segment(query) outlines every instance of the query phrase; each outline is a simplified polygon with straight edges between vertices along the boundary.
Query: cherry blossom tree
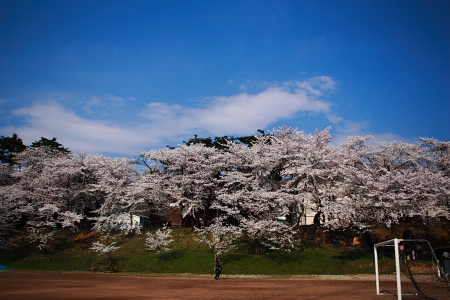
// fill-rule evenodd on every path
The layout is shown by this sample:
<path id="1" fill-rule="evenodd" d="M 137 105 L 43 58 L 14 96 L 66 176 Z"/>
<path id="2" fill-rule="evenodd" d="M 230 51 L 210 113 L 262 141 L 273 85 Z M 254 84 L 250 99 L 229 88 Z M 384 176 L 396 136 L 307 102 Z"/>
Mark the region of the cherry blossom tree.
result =
<path id="1" fill-rule="evenodd" d="M 130 207 L 130 213 L 139 213 L 148 216 L 152 219 L 152 223 L 156 226 L 160 224 L 169 222 L 170 206 L 171 193 L 170 191 L 171 181 L 168 177 L 168 175 L 161 171 L 155 171 L 151 172 L 147 172 L 143 174 L 134 182 L 132 182 L 127 192 L 127 198 L 132 204 Z"/>
<path id="2" fill-rule="evenodd" d="M 224 216 L 226 223 L 220 218 L 215 219 L 215 223 L 225 226 L 234 225 L 242 235 L 254 245 L 257 254 L 261 254 L 265 246 L 274 249 L 284 247 L 284 240 L 293 239 L 296 234 L 295 224 L 286 223 L 281 225 L 277 220 L 290 214 L 290 209 L 294 201 L 293 195 L 279 190 L 284 180 L 281 174 L 283 158 L 278 155 L 279 151 L 278 145 L 272 135 L 256 136 L 256 141 L 250 147 L 236 142 L 229 142 L 227 146 L 232 162 L 221 180 L 225 188 L 220 190 L 217 200 L 213 206 Z M 278 234 L 281 229 L 286 235 Z"/>
<path id="3" fill-rule="evenodd" d="M 282 189 L 286 194 L 291 194 L 295 201 L 295 209 L 292 214 L 297 216 L 298 221 L 306 214 L 315 214 L 316 223 L 324 223 L 327 218 L 324 210 L 325 202 L 331 201 L 339 197 L 342 193 L 341 175 L 339 167 L 339 158 L 337 150 L 335 146 L 331 144 L 333 137 L 330 133 L 331 127 L 321 131 L 316 130 L 313 134 L 307 134 L 297 129 L 284 127 L 273 131 L 274 139 L 278 149 L 278 156 L 282 158 L 283 164 L 282 170 L 280 174 L 284 179 Z"/>
<path id="4" fill-rule="evenodd" d="M 51 231 L 44 231 L 44 228 L 40 228 L 32 227 L 34 228 L 30 228 L 29 235 L 26 237 L 32 242 L 30 243 L 35 243 L 37 248 L 45 253 L 46 253 L 50 250 L 52 254 L 51 259 L 52 260 L 53 255 L 53 251 L 51 251 L 51 247 L 53 246 L 53 240 L 54 242 L 53 235 L 55 234 L 55 230 Z"/>
<path id="5" fill-rule="evenodd" d="M 163 168 L 164 174 L 158 173 L 164 177 L 167 196 L 170 199 L 172 207 L 179 207 L 183 217 L 190 216 L 196 218 L 200 212 L 208 212 L 211 204 L 215 198 L 216 192 L 219 187 L 219 181 L 222 171 L 227 167 L 227 153 L 220 151 L 215 148 L 207 147 L 202 144 L 194 144 L 189 146 L 184 145 L 174 149 L 162 149 L 158 151 L 152 151 L 141 153 L 141 155 L 150 161 L 159 162 Z M 143 175 L 149 177 L 152 173 L 148 173 Z"/>
<path id="6" fill-rule="evenodd" d="M 345 183 L 345 196 L 332 203 L 327 203 L 325 209 L 330 217 L 328 225 L 333 228 L 354 227 L 361 229 L 369 227 L 375 223 L 389 226 L 406 217 L 418 216 L 422 218 L 435 217 L 439 216 L 448 218 L 448 180 L 442 171 L 432 163 L 438 161 L 438 157 L 431 155 L 432 151 L 425 151 L 424 145 L 395 142 L 384 142 L 374 145 L 368 144 L 372 137 L 353 137 L 346 143 L 341 146 L 343 160 L 340 165 Z"/>
<path id="7" fill-rule="evenodd" d="M 58 151 L 42 146 L 40 147 L 30 147 L 15 156 L 18 166 L 13 173 L 16 182 L 8 187 L 3 187 L 2 199 L 14 205 L 11 210 L 25 220 L 33 237 L 51 232 L 56 228 L 64 228 L 77 229 L 89 211 L 96 216 L 96 229 L 104 229 L 104 224 L 121 223 L 116 221 L 123 214 L 124 210 L 129 210 L 132 203 L 126 201 L 126 190 L 131 182 L 136 181 L 136 174 L 130 161 L 125 159 L 113 159 L 102 156 L 81 154 L 75 155 L 68 152 Z M 13 192 L 6 193 L 7 188 Z"/>
<path id="8" fill-rule="evenodd" d="M 147 232 L 147 237 L 145 241 L 146 249 L 150 251 L 155 251 L 163 259 L 166 253 L 170 253 L 173 249 L 169 246 L 174 240 L 172 237 L 172 229 L 165 227 L 167 228 L 158 229 L 155 233 Z"/>
<path id="9" fill-rule="evenodd" d="M 429 138 L 422 138 L 417 142 L 420 149 L 416 152 L 416 169 L 415 176 L 408 176 L 411 178 L 405 179 L 405 183 L 413 192 L 414 205 L 413 210 L 418 213 L 429 227 L 430 220 L 434 219 L 445 218 L 450 219 L 450 142 L 444 142 Z"/>
<path id="10" fill-rule="evenodd" d="M 70 154 L 60 152 L 56 153 L 45 147 L 39 147 L 35 148 L 30 148 L 16 155 L 16 160 L 20 167 L 16 169 L 14 176 L 19 180 L 14 186 L 14 197 L 20 211 L 27 218 L 29 226 L 42 229 L 43 227 L 52 228 L 59 226 L 65 228 L 75 228 L 75 222 L 79 222 L 82 216 L 71 204 L 73 195 L 68 187 L 73 178 L 76 167 Z"/>
<path id="11" fill-rule="evenodd" d="M 130 201 L 128 195 L 130 187 L 138 178 L 138 173 L 135 169 L 131 159 L 125 158 L 112 158 L 101 155 L 91 155 L 87 157 L 89 167 L 93 172 L 96 179 L 90 186 L 91 191 L 101 195 L 102 202 L 94 212 L 96 215 L 94 229 L 100 231 L 105 231 L 109 232 L 116 228 L 128 232 L 136 228 L 132 226 L 130 213 L 135 205 L 135 201 Z"/>
<path id="12" fill-rule="evenodd" d="M 120 249 L 120 246 L 117 246 L 117 242 L 114 241 L 114 237 L 113 237 L 109 234 L 107 233 L 103 235 L 99 238 L 101 239 L 93 243 L 92 247 L 90 249 L 100 254 L 106 255 L 108 257 L 108 261 L 110 264 L 113 260 L 112 257 L 112 253 L 117 250 Z"/>
<path id="13" fill-rule="evenodd" d="M 216 257 L 224 254 L 232 250 L 237 248 L 236 241 L 241 235 L 241 229 L 237 226 L 235 226 L 228 224 L 225 226 L 216 218 L 214 223 L 207 227 L 195 228 L 195 231 L 197 235 L 195 239 L 199 241 L 208 245 L 211 250 L 215 253 Z"/>
<path id="14" fill-rule="evenodd" d="M 48 147 L 30 147 L 15 155 L 16 166 L 8 168 L 9 183 L 0 187 L 0 197 L 2 204 L 0 209 L 5 210 L 4 216 L 8 223 L 15 228 L 22 226 L 26 223 L 26 227 L 30 234 L 29 238 L 32 243 L 37 242 L 37 247 L 45 252 L 51 249 L 49 244 L 52 240 L 52 236 L 57 228 L 68 228 L 75 229 L 82 217 L 81 213 L 73 203 L 76 192 L 69 187 L 77 175 L 76 168 L 72 155 L 67 152 L 52 152 Z M 6 227 L 4 232 L 8 232 Z"/>
<path id="15" fill-rule="evenodd" d="M 10 179 L 4 179 L 10 177 L 12 173 L 12 169 L 6 164 L 0 163 L 0 178 L 2 178 L 0 186 L 0 250 L 10 248 L 14 245 L 11 239 L 17 232 L 16 230 L 22 219 L 22 214 L 21 210 L 23 206 L 23 202 L 17 201 L 24 194 L 17 191 L 13 183 Z"/>

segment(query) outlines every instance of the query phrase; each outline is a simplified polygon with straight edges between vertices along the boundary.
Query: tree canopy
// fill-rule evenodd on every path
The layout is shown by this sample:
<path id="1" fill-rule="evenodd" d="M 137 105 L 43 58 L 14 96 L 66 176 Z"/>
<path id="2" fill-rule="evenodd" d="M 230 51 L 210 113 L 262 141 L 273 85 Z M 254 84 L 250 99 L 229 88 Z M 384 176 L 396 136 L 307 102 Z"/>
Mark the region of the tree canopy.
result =
<path id="1" fill-rule="evenodd" d="M 12 165 L 15 163 L 14 158 L 15 158 L 15 154 L 21 152 L 26 149 L 26 147 L 23 143 L 22 139 L 19 138 L 17 134 L 14 133 L 11 137 L 6 136 L 1 136 L 0 139 L 0 160 L 2 163 L 6 163 L 10 165 Z"/>
<path id="2" fill-rule="evenodd" d="M 290 252 L 298 241 L 296 234 L 304 218 L 312 216 L 325 229 L 352 229 L 365 232 L 377 224 L 389 226 L 409 217 L 419 217 L 425 221 L 431 218 L 450 218 L 450 143 L 431 139 L 419 139 L 417 143 L 388 142 L 374 143 L 371 137 L 351 137 L 340 146 L 333 144 L 329 128 L 309 134 L 293 128 L 282 127 L 267 134 L 260 134 L 248 139 L 230 138 L 198 139 L 176 148 L 167 148 L 142 152 L 140 156 L 147 166 L 146 170 L 136 169 L 135 161 L 125 158 L 112 158 L 101 155 L 72 154 L 54 139 L 50 140 L 44 138 L 19 152 L 14 152 L 14 163 L 19 167 L 11 168 L 8 162 L 1 163 L 0 200 L 0 246 L 9 245 L 8 238 L 17 227 L 26 227 L 37 240 L 48 240 L 49 234 L 58 228 L 78 228 L 84 224 L 95 230 L 106 232 L 116 229 L 126 232 L 139 231 L 139 227 L 132 223 L 132 214 L 141 214 L 150 218 L 156 225 L 156 219 L 167 223 L 171 209 L 178 208 L 186 220 L 202 220 L 207 227 L 199 230 L 199 234 L 218 251 L 231 249 L 235 240 L 242 236 L 253 243 L 257 251 L 267 248 Z M 21 140 L 16 136 L 12 136 L 15 143 Z"/>
<path id="3" fill-rule="evenodd" d="M 187 141 L 183 141 L 184 144 L 188 146 L 196 144 L 203 144 L 203 145 L 221 150 L 226 149 L 226 146 L 229 141 L 239 142 L 243 144 L 248 146 L 252 146 L 252 143 L 256 141 L 257 139 L 255 135 L 249 136 L 238 137 L 228 136 L 214 137 L 214 139 L 210 137 L 206 138 L 200 138 L 196 135 L 194 135 L 194 138 L 192 138 Z M 256 130 L 261 135 L 265 135 L 265 132 L 262 130 Z"/>
<path id="4" fill-rule="evenodd" d="M 29 146 L 32 147 L 46 147 L 53 150 L 51 151 L 53 152 L 57 152 L 57 151 L 65 153 L 69 153 L 70 152 L 67 148 L 63 147 L 63 145 L 58 142 L 56 137 L 51 138 L 53 139 L 48 139 L 44 137 L 41 137 L 41 139 L 37 141 L 35 141 Z"/>

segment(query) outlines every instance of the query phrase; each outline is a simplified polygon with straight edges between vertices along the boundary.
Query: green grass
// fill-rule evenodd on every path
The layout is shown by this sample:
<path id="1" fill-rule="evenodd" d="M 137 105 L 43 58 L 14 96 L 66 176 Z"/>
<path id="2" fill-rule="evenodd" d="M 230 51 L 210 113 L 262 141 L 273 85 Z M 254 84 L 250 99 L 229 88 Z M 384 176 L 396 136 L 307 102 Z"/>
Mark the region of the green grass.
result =
<path id="1" fill-rule="evenodd" d="M 303 248 L 289 254 L 267 251 L 262 255 L 251 254 L 248 249 L 240 249 L 225 254 L 222 259 L 225 274 L 291 275 L 335 275 L 358 274 L 370 274 L 374 272 L 373 255 L 362 251 L 329 245 L 310 243 L 304 243 Z M 205 244 L 199 243 L 193 239 L 194 235 L 190 229 L 179 228 L 172 231 L 175 239 L 173 252 L 162 257 L 145 249 L 145 235 L 133 236 L 120 236 L 117 240 L 120 247 L 112 256 L 114 261 L 118 263 L 120 272 L 147 273 L 179 273 L 212 274 L 214 266 L 214 255 Z M 86 271 L 90 270 L 93 263 L 105 262 L 109 259 L 104 255 L 100 255 L 89 249 L 93 241 L 97 240 L 98 235 L 91 233 L 79 233 L 73 234 L 61 233 L 56 239 L 53 255 L 43 253 L 31 246 L 23 239 L 17 241 L 18 246 L 14 251 L 2 252 L 0 256 L 0 263 L 10 268 L 21 270 L 53 270 Z"/>

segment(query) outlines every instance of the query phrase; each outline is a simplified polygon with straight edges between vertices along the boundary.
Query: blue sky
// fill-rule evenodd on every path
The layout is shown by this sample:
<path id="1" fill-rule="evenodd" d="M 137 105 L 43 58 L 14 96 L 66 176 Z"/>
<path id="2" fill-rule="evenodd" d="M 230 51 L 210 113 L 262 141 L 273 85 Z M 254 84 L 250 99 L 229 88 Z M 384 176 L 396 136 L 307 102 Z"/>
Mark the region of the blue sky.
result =
<path id="1" fill-rule="evenodd" d="M 42 0 L 38 1 L 0 0 L 0 135 L 9 136 L 16 132 L 27 145 L 42 137 L 55 138 L 70 150 L 118 156 L 134 156 L 142 151 L 180 144 L 196 134 L 201 137 L 229 135 L 238 136 L 255 134 L 258 129 L 268 130 L 285 125 L 309 132 L 331 126 L 337 143 L 344 141 L 349 135 L 373 135 L 379 140 L 398 140 L 412 142 L 418 137 L 431 137 L 450 142 L 450 0 L 328 1 L 299 0 L 249 1 L 150 1 Z"/>

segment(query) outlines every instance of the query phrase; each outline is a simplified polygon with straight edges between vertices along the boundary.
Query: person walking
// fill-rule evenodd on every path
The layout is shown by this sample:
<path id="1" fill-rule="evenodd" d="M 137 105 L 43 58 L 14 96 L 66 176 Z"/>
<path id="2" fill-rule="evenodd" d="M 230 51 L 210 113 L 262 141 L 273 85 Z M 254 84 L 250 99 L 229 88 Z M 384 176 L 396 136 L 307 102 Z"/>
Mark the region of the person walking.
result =
<path id="1" fill-rule="evenodd" d="M 222 272 L 222 266 L 220 262 L 220 259 L 218 258 L 216 258 L 215 268 L 214 269 L 215 273 L 215 277 L 213 277 L 217 280 L 218 280 Z"/>

